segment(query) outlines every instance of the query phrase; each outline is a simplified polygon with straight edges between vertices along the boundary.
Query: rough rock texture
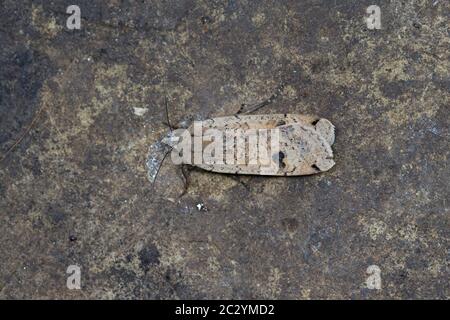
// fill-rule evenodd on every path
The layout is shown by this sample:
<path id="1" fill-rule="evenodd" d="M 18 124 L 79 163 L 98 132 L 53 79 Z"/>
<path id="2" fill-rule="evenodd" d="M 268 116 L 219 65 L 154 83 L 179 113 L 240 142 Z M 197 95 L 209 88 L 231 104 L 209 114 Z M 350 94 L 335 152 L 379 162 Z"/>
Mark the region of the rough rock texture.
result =
<path id="1" fill-rule="evenodd" d="M 0 1 L 0 179 L 0 298 L 127 298 L 150 299 L 197 298 L 355 298 L 449 298 L 449 205 L 450 3 L 444 0 L 388 1 L 279 0 L 275 1 L 204 1 L 182 0 L 156 1 L 43 1 Z M 179 168 L 166 161 L 153 190 L 149 182 L 145 163 L 149 146 L 166 132 L 164 102 L 166 91 L 172 123 L 234 114 L 243 104 L 252 105 L 270 97 L 281 83 L 287 83 L 282 94 L 260 112 L 316 114 L 336 124 L 335 167 L 325 174 L 294 178 L 238 177 L 191 170 L 187 192 L 182 198 L 183 180 Z M 368 30 L 364 18 L 369 4 L 379 4 L 382 15 L 382 30 Z M 67 5 L 80 5 L 82 18 L 81 30 L 66 29 Z M 67 290 L 67 266 L 74 264 L 81 267 L 82 290 Z M 376 264 L 381 269 L 382 289 L 366 289 L 366 268 Z M 25 131 L 26 135 L 10 153 L 5 153 Z"/>

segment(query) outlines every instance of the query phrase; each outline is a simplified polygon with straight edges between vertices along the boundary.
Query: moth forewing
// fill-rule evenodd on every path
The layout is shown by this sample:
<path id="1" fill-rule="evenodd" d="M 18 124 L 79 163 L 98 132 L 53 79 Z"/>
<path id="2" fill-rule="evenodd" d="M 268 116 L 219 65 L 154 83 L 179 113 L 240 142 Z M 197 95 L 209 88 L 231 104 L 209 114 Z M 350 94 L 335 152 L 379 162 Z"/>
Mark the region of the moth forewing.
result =
<path id="1" fill-rule="evenodd" d="M 225 132 L 213 128 L 209 128 L 204 132 L 203 137 L 203 160 L 205 164 L 214 165 L 224 165 L 224 156 L 223 139 Z"/>
<path id="2" fill-rule="evenodd" d="M 262 168 L 265 167 L 270 166 L 271 162 L 271 154 L 270 149 L 271 133 L 270 135 L 271 130 L 260 130 L 259 132 L 257 145 L 258 151 L 258 161 Z"/>
<path id="3" fill-rule="evenodd" d="M 178 162 L 187 163 L 210 171 L 235 174 L 272 175 L 280 175 L 291 176 L 312 174 L 329 170 L 334 164 L 331 146 L 334 142 L 334 127 L 330 121 L 313 116 L 290 114 L 275 114 L 273 115 L 246 115 L 214 118 L 203 121 L 196 121 L 182 134 L 174 134 L 182 142 L 186 142 L 180 146 L 173 146 L 173 152 L 178 152 Z"/>
<path id="4" fill-rule="evenodd" d="M 243 129 L 239 128 L 234 130 L 236 135 L 235 138 L 235 144 L 234 148 L 236 153 L 236 160 L 235 164 L 239 166 L 244 166 L 246 163 L 246 141 Z"/>
<path id="5" fill-rule="evenodd" d="M 235 164 L 236 156 L 236 152 L 235 148 L 236 142 L 236 136 L 235 129 L 229 129 L 225 131 L 225 161 L 227 165 L 233 165 Z"/>
<path id="6" fill-rule="evenodd" d="M 266 133 L 263 134 L 258 145 L 259 150 L 260 162 L 260 175 L 277 175 L 279 171 L 280 167 L 279 157 L 280 143 L 280 132 L 278 128 L 274 129 L 270 129 L 267 133 L 271 133 L 265 137 Z"/>
<path id="7" fill-rule="evenodd" d="M 247 141 L 246 146 L 246 156 L 247 154 L 246 164 L 249 166 L 258 166 L 258 131 L 255 129 L 249 129 L 245 131 L 246 141 Z"/>

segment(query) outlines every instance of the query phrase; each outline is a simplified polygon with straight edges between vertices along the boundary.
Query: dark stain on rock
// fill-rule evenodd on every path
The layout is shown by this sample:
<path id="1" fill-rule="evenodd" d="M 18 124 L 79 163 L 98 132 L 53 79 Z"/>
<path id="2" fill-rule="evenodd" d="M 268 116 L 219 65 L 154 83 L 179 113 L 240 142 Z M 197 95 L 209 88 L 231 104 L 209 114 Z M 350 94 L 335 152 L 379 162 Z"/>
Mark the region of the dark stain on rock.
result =
<path id="1" fill-rule="evenodd" d="M 201 16 L 201 21 L 203 25 L 212 23 L 212 21 L 211 17 L 207 16 L 203 16 L 202 18 Z"/>
<path id="2" fill-rule="evenodd" d="M 18 46 L 15 50 L 8 55 L 0 54 L 0 89 L 0 150 L 3 151 L 10 147 L 30 123 L 37 109 L 37 96 L 45 80 L 54 73 L 54 68 L 47 57 L 38 51 Z"/>
<path id="3" fill-rule="evenodd" d="M 88 169 L 102 169 L 110 167 L 111 160 L 110 156 L 108 156 L 111 152 L 103 145 L 90 145 L 85 152 L 85 156 L 83 164 L 83 168 Z"/>
<path id="4" fill-rule="evenodd" d="M 61 210 L 61 209 L 54 207 L 50 207 L 48 211 L 47 210 L 47 215 L 50 219 L 53 224 L 59 224 L 63 222 L 66 218 L 67 217 L 66 213 Z"/>
<path id="5" fill-rule="evenodd" d="M 157 248 L 154 244 L 150 244 L 145 247 L 139 251 L 138 255 L 140 262 L 141 267 L 146 273 L 150 268 L 150 267 L 154 265 L 158 265 L 160 262 L 159 257 L 160 259 L 160 254 Z"/>
<path id="6" fill-rule="evenodd" d="M 290 217 L 292 218 L 286 218 L 281 221 L 283 227 L 286 231 L 291 232 L 291 233 L 296 231 L 298 229 L 299 225 L 298 219 Z"/>
<path id="7" fill-rule="evenodd" d="M 418 88 L 418 84 L 417 81 L 409 80 L 399 80 L 401 81 L 384 82 L 381 88 L 381 90 L 384 96 L 393 100 L 398 98 L 402 95 L 408 93 L 410 93 L 411 88 Z"/>
<path id="8" fill-rule="evenodd" d="M 5 192 L 6 194 L 6 188 L 1 182 L 0 185 L 0 195 L 1 197 L 5 197 L 6 196 Z"/>

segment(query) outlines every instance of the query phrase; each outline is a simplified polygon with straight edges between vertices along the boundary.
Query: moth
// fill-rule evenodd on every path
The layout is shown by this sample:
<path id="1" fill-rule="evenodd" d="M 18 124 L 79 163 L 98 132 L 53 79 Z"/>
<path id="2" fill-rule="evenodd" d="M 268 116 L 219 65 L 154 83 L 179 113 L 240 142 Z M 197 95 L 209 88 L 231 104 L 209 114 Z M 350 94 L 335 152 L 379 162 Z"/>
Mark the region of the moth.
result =
<path id="1" fill-rule="evenodd" d="M 229 174 L 261 175 L 272 176 L 292 176 L 309 175 L 327 171 L 335 165 L 332 147 L 335 140 L 335 127 L 329 120 L 315 116 L 294 114 L 241 115 L 237 114 L 232 116 L 214 118 L 195 122 L 186 129 L 181 131 L 177 130 L 170 132 L 159 142 L 151 146 L 147 165 L 149 169 L 149 178 L 152 183 L 156 179 L 160 166 L 168 154 L 172 152 L 172 159 L 177 158 L 179 164 L 189 164 L 208 171 Z"/>
<path id="2" fill-rule="evenodd" d="M 149 180 L 153 184 L 166 157 L 170 154 L 173 162 L 181 165 L 181 169 L 185 182 L 185 192 L 187 183 L 183 164 L 194 166 L 208 171 L 229 174 L 262 175 L 269 176 L 292 176 L 309 175 L 327 171 L 335 165 L 332 147 L 335 140 L 335 127 L 329 120 L 315 116 L 292 114 L 272 114 L 254 115 L 250 114 L 272 103 L 284 90 L 285 84 L 283 81 L 269 98 L 255 105 L 242 113 L 242 108 L 233 116 L 220 117 L 195 122 L 183 130 L 173 130 L 169 118 L 167 96 L 165 94 L 165 105 L 166 117 L 170 132 L 160 140 L 150 146 L 147 162 Z"/>

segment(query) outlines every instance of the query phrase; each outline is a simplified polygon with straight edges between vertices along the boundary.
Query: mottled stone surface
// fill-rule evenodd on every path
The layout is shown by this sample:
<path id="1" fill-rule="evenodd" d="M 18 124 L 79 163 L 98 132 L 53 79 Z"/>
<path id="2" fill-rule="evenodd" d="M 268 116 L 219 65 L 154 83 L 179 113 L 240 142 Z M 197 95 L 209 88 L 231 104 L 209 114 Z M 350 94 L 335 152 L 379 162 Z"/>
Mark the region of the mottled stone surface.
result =
<path id="1" fill-rule="evenodd" d="M 182 0 L 158 1 L 27 1 L 3 0 L 0 4 L 0 175 L 0 298 L 126 298 L 149 299 L 198 298 L 347 298 L 360 299 L 397 298 L 449 298 L 449 201 L 450 5 L 447 0 L 387 1 L 336 1 L 320 0 L 298 1 L 204 1 Z M 260 113 L 316 114 L 336 124 L 335 167 L 326 173 L 307 177 L 279 178 L 230 176 L 191 170 L 187 193 L 182 196 L 183 180 L 179 168 L 166 162 L 152 191 L 145 164 L 149 146 L 166 133 L 164 99 L 166 91 L 172 124 L 234 114 L 243 104 L 251 105 L 268 98 L 281 83 L 287 83 L 284 92 Z M 368 30 L 364 20 L 367 5 L 379 4 L 382 14 L 382 30 Z M 82 267 L 82 290 L 66 289 L 66 269 L 71 263 Z M 66 29 L 66 6 L 78 3 L 82 16 L 81 31 Z M 370 290 L 365 286 L 367 266 L 376 265 L 381 269 L 382 290 Z M 26 135 L 10 153 L 5 153 L 25 131 Z"/>

